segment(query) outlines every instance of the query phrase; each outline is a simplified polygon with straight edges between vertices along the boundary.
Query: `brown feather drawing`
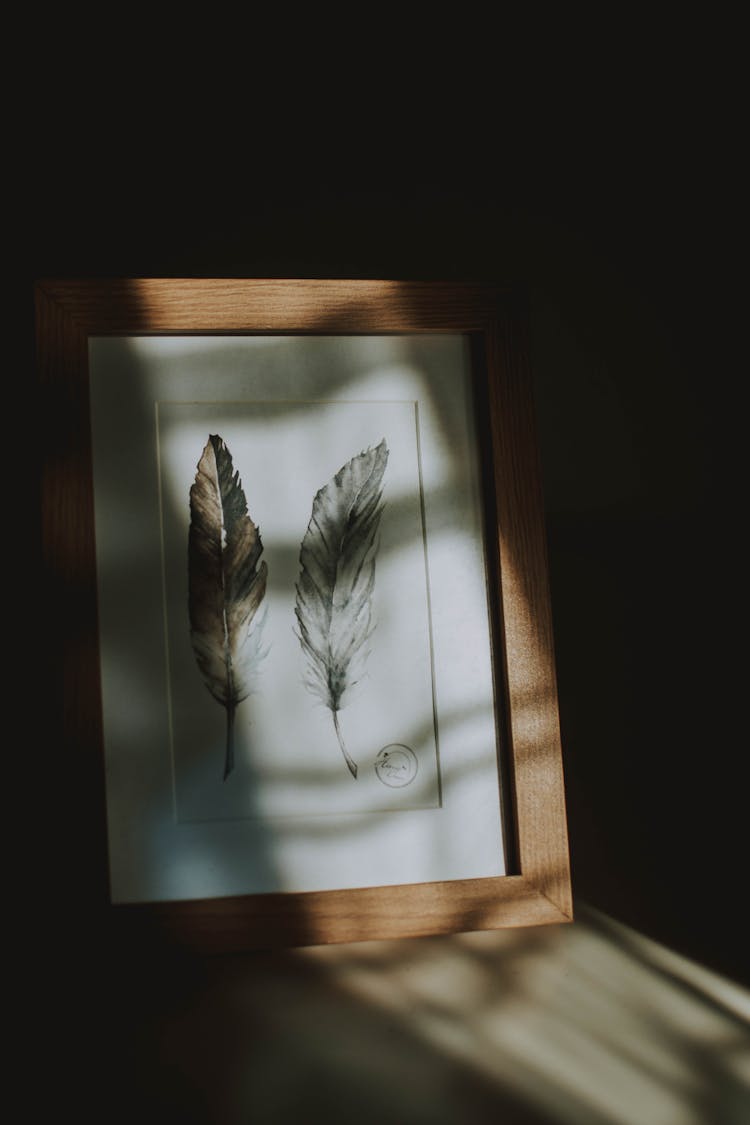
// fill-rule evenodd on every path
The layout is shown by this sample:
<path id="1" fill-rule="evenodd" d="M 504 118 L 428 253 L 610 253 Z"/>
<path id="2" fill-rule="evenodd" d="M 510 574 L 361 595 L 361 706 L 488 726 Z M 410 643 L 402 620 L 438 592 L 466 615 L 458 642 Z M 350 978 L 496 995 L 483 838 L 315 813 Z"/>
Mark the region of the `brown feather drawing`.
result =
<path id="1" fill-rule="evenodd" d="M 190 636 L 198 666 L 210 693 L 227 711 L 224 780 L 234 767 L 234 723 L 236 707 L 252 692 L 259 662 L 262 658 L 261 637 L 264 619 L 263 600 L 266 592 L 267 564 L 259 559 L 263 549 L 259 530 L 249 516 L 244 492 L 227 446 L 219 435 L 210 435 L 198 464 L 195 481 L 190 490 L 190 525 L 188 549 Z"/>

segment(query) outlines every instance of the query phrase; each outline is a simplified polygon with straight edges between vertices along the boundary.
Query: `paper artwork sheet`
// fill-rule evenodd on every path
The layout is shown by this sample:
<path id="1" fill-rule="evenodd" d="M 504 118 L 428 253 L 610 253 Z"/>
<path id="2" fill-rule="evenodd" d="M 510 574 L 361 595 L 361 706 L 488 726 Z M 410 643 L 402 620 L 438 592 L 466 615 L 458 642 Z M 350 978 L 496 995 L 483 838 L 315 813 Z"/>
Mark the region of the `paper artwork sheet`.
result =
<path id="1" fill-rule="evenodd" d="M 178 821 L 236 819 L 250 815 L 287 816 L 366 812 L 439 805 L 439 779 L 434 717 L 430 621 L 414 403 L 296 403 L 288 413 L 273 403 L 202 404 L 161 402 L 157 404 L 172 751 Z M 246 698 L 235 707 L 233 768 L 225 777 L 227 710 L 207 686 L 195 653 L 209 636 L 215 651 L 225 642 L 222 618 L 231 599 L 207 594 L 214 603 L 204 634 L 192 644 L 189 614 L 190 494 L 198 462 L 211 435 L 221 437 L 262 543 L 265 592 L 248 632 L 251 652 Z M 377 450 L 381 449 L 380 505 L 365 493 L 359 545 L 355 508 L 373 475 Z M 213 655 L 220 672 L 219 695 L 227 677 L 222 651 Z M 382 509 L 375 528 L 367 506 Z M 305 599 L 301 586 L 306 578 L 313 592 Z M 306 539 L 307 569 L 300 561 Z M 348 767 L 342 743 L 357 774 Z"/>
<path id="2" fill-rule="evenodd" d="M 160 901 L 277 891 L 306 891 L 488 876 L 505 871 L 482 509 L 468 345 L 463 337 L 180 337 L 102 337 L 90 341 L 90 383 L 103 715 L 111 891 L 114 902 Z"/>

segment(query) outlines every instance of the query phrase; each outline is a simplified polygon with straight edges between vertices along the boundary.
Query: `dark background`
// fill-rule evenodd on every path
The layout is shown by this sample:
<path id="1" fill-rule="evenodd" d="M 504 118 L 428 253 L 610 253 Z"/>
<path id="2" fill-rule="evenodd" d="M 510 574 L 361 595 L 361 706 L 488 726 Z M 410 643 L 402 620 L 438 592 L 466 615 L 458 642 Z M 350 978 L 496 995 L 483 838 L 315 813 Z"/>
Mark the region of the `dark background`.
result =
<path id="1" fill-rule="evenodd" d="M 740 340 L 744 221 L 737 135 L 729 119 L 697 93 L 605 113 L 587 125 L 549 100 L 543 128 L 489 131 L 437 115 L 416 121 L 397 147 L 391 130 L 336 132 L 316 126 L 269 144 L 255 137 L 245 146 L 199 129 L 188 150 L 168 130 L 124 136 L 121 147 L 82 146 L 69 161 L 68 137 L 46 136 L 29 183 L 26 269 L 29 308 L 33 278 L 81 276 L 275 276 L 493 280 L 513 284 L 527 299 L 544 478 L 574 896 L 737 981 L 750 983 L 746 913 L 747 797 L 743 774 L 748 750 L 742 616 L 745 583 L 743 445 L 745 355 Z M 109 987 L 116 970 L 91 950 L 74 958 L 83 991 Z M 75 919 L 67 920 L 70 948 L 81 949 Z"/>

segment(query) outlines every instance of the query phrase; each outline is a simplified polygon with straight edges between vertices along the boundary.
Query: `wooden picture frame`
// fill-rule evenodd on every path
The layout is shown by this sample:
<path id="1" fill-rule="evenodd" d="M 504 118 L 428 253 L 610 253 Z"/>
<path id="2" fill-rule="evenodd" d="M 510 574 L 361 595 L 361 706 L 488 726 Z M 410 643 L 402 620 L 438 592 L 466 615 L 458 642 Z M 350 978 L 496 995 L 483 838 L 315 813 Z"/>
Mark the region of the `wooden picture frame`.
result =
<path id="1" fill-rule="evenodd" d="M 88 819 L 92 849 L 106 852 L 104 738 L 97 601 L 97 561 L 88 348 L 93 337 L 340 337 L 457 336 L 468 341 L 476 393 L 489 589 L 500 798 L 503 802 L 506 875 L 357 886 L 323 890 L 220 895 L 197 899 L 110 904 L 103 866 L 98 894 L 115 926 L 143 930 L 197 949 L 218 951 L 403 937 L 570 921 L 572 909 L 562 765 L 540 475 L 524 324 L 509 290 L 494 285 L 390 281 L 251 279 L 43 280 L 36 285 L 37 359 L 48 434 L 42 485 L 44 564 L 54 606 L 55 634 L 63 640 L 59 672 L 64 699 L 62 744 L 80 765 L 97 815 Z"/>

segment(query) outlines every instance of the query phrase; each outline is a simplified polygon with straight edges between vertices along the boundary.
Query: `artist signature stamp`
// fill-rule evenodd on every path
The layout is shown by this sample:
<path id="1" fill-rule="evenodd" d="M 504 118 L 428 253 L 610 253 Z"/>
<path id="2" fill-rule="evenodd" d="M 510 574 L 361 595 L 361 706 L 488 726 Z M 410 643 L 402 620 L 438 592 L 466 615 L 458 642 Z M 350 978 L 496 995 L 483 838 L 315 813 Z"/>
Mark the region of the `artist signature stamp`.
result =
<path id="1" fill-rule="evenodd" d="M 417 757 L 411 748 L 403 744 L 393 743 L 382 748 L 377 755 L 375 762 L 375 771 L 381 782 L 391 787 L 397 788 L 404 787 L 412 782 L 417 773 L 418 766 Z"/>

